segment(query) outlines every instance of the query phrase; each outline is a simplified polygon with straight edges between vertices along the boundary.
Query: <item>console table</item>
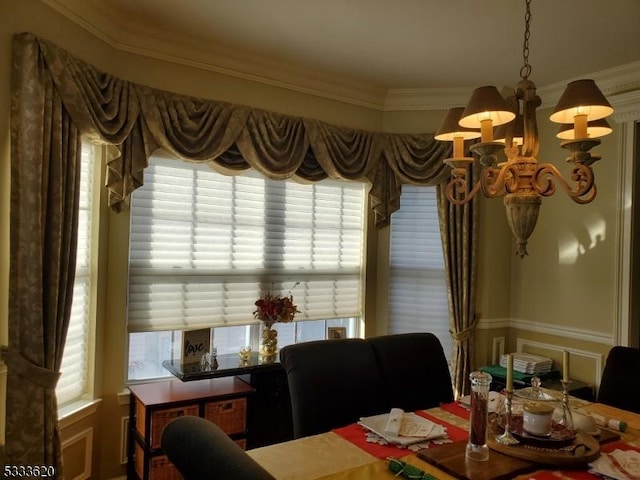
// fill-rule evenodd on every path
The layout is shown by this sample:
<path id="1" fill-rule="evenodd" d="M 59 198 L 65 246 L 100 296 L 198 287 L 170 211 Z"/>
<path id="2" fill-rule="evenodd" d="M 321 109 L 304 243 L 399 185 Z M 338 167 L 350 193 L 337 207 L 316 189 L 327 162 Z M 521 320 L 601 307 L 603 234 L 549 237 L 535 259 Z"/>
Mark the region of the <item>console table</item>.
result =
<path id="1" fill-rule="evenodd" d="M 269 357 L 260 356 L 257 352 L 252 352 L 246 362 L 241 361 L 237 354 L 217 355 L 217 368 L 202 368 L 200 364 L 182 365 L 179 360 L 168 360 L 163 362 L 163 367 L 184 382 L 195 382 L 207 379 L 226 377 L 235 377 L 242 380 L 251 386 L 256 391 L 248 398 L 247 419 L 248 424 L 247 435 L 247 448 L 252 449 L 293 439 L 293 427 L 290 396 L 286 374 L 277 356 Z"/>

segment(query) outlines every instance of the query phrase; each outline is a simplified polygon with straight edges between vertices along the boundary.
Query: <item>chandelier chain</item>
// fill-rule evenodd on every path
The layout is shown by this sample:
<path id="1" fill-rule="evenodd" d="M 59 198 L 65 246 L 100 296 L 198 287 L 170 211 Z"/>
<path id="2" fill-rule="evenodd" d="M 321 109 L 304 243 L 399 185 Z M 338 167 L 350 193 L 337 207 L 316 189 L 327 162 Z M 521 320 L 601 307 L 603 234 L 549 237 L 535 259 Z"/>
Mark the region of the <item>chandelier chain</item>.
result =
<path id="1" fill-rule="evenodd" d="M 530 6 L 531 0 L 526 0 L 525 27 L 523 47 L 523 61 L 524 63 L 520 71 L 520 77 L 523 79 L 527 79 L 531 73 L 532 68 L 529 62 L 529 49 L 530 27 L 531 15 Z"/>

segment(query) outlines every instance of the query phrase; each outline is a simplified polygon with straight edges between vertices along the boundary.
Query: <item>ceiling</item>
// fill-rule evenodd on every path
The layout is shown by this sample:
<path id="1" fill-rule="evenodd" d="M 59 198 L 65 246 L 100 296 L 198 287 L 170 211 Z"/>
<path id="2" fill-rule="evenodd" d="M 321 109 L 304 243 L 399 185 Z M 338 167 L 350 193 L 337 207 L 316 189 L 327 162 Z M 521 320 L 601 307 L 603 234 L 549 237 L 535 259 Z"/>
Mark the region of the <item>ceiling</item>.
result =
<path id="1" fill-rule="evenodd" d="M 322 80 L 326 89 L 347 87 L 381 92 L 393 89 L 434 89 L 467 88 L 487 84 L 512 87 L 518 80 L 522 59 L 525 0 L 170 0 L 43 0 L 119 48 L 139 53 L 160 56 L 251 78 L 285 82 L 300 87 Z M 640 61 L 640 0 L 533 0 L 529 60 L 533 68 L 531 78 L 540 87 Z"/>

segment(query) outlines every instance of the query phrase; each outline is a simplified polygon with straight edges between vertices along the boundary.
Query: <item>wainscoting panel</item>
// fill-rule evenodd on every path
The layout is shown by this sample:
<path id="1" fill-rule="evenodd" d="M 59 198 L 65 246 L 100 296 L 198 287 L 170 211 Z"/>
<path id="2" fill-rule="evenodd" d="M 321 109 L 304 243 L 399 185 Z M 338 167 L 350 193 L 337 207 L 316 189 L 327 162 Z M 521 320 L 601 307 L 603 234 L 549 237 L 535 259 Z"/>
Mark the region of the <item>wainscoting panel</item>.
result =
<path id="1" fill-rule="evenodd" d="M 574 348 L 566 348 L 562 346 L 541 342 L 521 338 L 517 338 L 516 343 L 516 352 L 537 354 L 551 357 L 556 360 L 556 368 L 562 370 L 561 360 L 563 351 L 568 349 L 570 356 L 570 365 L 578 359 L 590 363 L 590 370 L 593 376 L 588 382 L 593 384 L 597 390 L 601 378 L 604 364 L 604 359 L 601 354 Z M 549 352 L 545 355 L 544 351 Z"/>
<path id="2" fill-rule="evenodd" d="M 127 449 L 129 436 L 129 417 L 124 415 L 121 419 L 121 432 L 120 439 L 121 437 L 120 446 L 120 464 L 127 464 L 128 460 L 128 453 Z"/>
<path id="3" fill-rule="evenodd" d="M 505 337 L 494 337 L 492 343 L 492 356 L 491 361 L 493 365 L 499 364 L 501 355 L 505 353 Z"/>
<path id="4" fill-rule="evenodd" d="M 65 478 L 72 480 L 86 480 L 91 478 L 92 464 L 92 456 L 93 428 L 88 428 L 67 439 L 62 442 L 62 453 L 65 460 Z"/>

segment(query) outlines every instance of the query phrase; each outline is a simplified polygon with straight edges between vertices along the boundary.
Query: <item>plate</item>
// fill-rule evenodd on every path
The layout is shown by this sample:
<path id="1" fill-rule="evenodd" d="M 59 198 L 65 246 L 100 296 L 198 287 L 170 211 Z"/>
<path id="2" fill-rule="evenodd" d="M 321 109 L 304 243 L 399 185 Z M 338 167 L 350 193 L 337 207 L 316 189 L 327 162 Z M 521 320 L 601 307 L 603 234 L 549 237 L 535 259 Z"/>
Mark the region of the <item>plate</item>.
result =
<path id="1" fill-rule="evenodd" d="M 527 433 L 523 428 L 523 415 L 512 415 L 511 420 L 511 433 L 519 440 L 524 443 L 541 446 L 547 446 L 552 447 L 563 446 L 572 443 L 576 436 L 576 432 L 567 428 L 567 427 L 552 420 L 551 425 L 551 434 L 547 436 L 538 436 Z M 504 416 L 498 417 L 497 425 L 504 430 Z"/>

